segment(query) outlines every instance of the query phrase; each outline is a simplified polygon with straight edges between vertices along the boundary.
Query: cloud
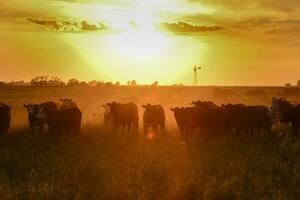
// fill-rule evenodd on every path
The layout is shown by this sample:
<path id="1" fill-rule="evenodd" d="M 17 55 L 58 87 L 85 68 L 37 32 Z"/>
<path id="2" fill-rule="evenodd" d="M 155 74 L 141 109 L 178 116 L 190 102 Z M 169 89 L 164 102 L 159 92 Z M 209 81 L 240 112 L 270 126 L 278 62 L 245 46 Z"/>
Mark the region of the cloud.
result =
<path id="1" fill-rule="evenodd" d="M 103 23 L 91 23 L 85 20 L 80 20 L 68 18 L 66 19 L 62 18 L 48 19 L 39 19 L 27 18 L 25 19 L 33 25 L 36 25 L 43 28 L 47 28 L 49 30 L 61 31 L 72 32 L 94 31 L 98 31 L 107 29 L 107 25 L 106 27 Z"/>
<path id="2" fill-rule="evenodd" d="M 35 24 L 43 26 L 50 28 L 56 29 L 56 30 L 60 29 L 60 26 L 56 20 L 43 20 L 35 19 L 27 18 L 28 21 L 34 24 Z"/>
<path id="3" fill-rule="evenodd" d="M 219 31 L 223 29 L 224 29 L 224 27 L 217 25 L 213 25 L 203 26 L 195 25 L 180 21 L 173 23 L 165 23 L 161 24 L 161 26 L 169 31 L 176 33 L 199 33 L 204 32 Z"/>

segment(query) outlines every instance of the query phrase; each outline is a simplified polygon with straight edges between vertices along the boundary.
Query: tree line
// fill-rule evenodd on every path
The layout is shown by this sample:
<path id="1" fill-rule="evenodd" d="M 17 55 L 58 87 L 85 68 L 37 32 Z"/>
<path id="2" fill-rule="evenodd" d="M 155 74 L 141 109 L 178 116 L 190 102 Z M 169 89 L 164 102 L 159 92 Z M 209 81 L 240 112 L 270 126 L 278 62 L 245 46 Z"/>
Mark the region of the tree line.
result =
<path id="1" fill-rule="evenodd" d="M 69 86 L 73 87 L 80 86 L 121 86 L 121 83 L 118 81 L 114 83 L 110 81 L 108 82 L 101 81 L 97 80 L 85 81 L 81 81 L 75 78 L 70 79 L 66 82 L 61 79 L 57 77 L 43 76 L 38 76 L 31 79 L 30 82 L 21 81 L 1 82 L 0 80 L 0 86 L 10 86 L 21 85 L 19 86 L 26 85 L 36 86 L 43 87 L 41 86 L 48 87 Z M 128 86 L 137 86 L 138 84 L 136 80 L 130 80 L 125 84 Z M 152 86 L 158 86 L 160 82 L 156 81 L 149 85 Z"/>

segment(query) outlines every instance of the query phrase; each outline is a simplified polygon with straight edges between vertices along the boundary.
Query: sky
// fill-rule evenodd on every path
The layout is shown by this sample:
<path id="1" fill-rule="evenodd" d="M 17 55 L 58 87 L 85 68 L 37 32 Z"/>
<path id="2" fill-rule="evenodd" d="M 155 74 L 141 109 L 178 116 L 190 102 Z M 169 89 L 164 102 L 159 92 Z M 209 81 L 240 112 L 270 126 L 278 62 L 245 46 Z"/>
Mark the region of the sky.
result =
<path id="1" fill-rule="evenodd" d="M 188 85 L 193 84 L 193 66 L 198 65 L 202 67 L 198 74 L 199 84 L 204 85 L 282 85 L 288 82 L 295 83 L 300 77 L 300 0 L 153 0 L 0 0 L 0 80 L 8 81 L 13 80 L 23 80 L 27 81 L 36 76 L 42 75 L 57 76 L 65 80 L 72 78 L 83 80 L 99 80 L 125 83 L 129 80 L 135 80 L 142 84 L 149 84 L 157 81 L 162 85 L 181 83 Z"/>

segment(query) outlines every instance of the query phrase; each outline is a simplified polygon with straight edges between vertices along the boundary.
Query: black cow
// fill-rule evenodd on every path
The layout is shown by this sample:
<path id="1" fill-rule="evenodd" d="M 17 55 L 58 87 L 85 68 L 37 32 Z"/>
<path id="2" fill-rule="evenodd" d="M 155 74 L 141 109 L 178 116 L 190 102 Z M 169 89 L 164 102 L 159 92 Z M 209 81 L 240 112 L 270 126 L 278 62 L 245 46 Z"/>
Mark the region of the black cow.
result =
<path id="1" fill-rule="evenodd" d="M 60 134 L 63 132 L 69 132 L 78 133 L 80 132 L 82 117 L 82 113 L 77 107 L 63 110 L 52 110 L 48 108 L 44 107 L 42 107 L 36 117 L 40 120 L 45 122 L 47 124 L 50 131 L 55 133 Z"/>
<path id="2" fill-rule="evenodd" d="M 164 132 L 165 130 L 165 113 L 163 107 L 160 105 L 154 105 L 148 104 L 146 105 L 142 105 L 142 106 L 145 110 L 143 116 L 143 122 L 144 132 L 145 136 L 147 134 L 147 130 L 148 128 L 152 128 L 153 131 L 158 132 L 159 129 Z"/>
<path id="3" fill-rule="evenodd" d="M 198 114 L 197 113 L 198 121 L 197 119 L 198 125 L 199 127 L 202 132 L 208 132 L 212 133 L 221 132 L 225 129 L 224 124 L 224 109 L 223 109 L 219 107 L 214 103 L 210 101 L 199 101 L 201 100 L 194 102 L 193 100 L 192 104 L 196 106 Z"/>
<path id="4" fill-rule="evenodd" d="M 292 125 L 293 130 L 294 134 L 297 133 L 297 132 L 300 127 L 300 104 L 299 104 L 294 107 L 288 110 L 282 114 L 281 121 L 283 123 L 291 123 Z"/>
<path id="5" fill-rule="evenodd" d="M 174 116 L 178 127 L 180 132 L 184 139 L 186 139 L 191 136 L 192 132 L 198 127 L 199 127 L 199 118 L 200 120 L 199 113 L 199 109 L 195 107 L 180 107 L 182 108 L 177 107 L 175 108 L 171 108 L 170 110 L 174 112 Z"/>
<path id="6" fill-rule="evenodd" d="M 9 130 L 10 126 L 11 118 L 11 106 L 9 106 L 3 103 L 0 103 L 0 133 L 2 133 L 2 132 L 7 134 Z"/>
<path id="7" fill-rule="evenodd" d="M 225 121 L 231 131 L 235 130 L 235 133 L 239 134 L 243 132 L 247 134 L 249 133 L 253 136 L 255 132 L 256 129 L 259 136 L 260 134 L 262 129 L 267 130 L 267 131 L 271 129 L 272 122 L 271 121 L 271 117 L 268 108 L 263 106 L 247 106 L 243 104 L 238 104 L 234 105 L 232 104 L 228 104 L 226 105 L 222 105 L 222 106 L 225 110 L 226 116 Z"/>
<path id="8" fill-rule="evenodd" d="M 57 111 L 58 109 L 56 103 L 50 101 L 48 102 L 47 102 L 39 104 L 24 104 L 24 107 L 27 109 L 28 117 L 29 124 L 32 131 L 36 128 L 38 127 L 41 132 L 45 123 L 46 125 L 46 122 L 42 120 L 37 118 L 37 115 L 41 109 L 42 108 L 46 108 L 49 110 L 53 111 Z"/>
<path id="9" fill-rule="evenodd" d="M 112 123 L 114 127 L 114 128 L 116 132 L 121 126 L 123 132 L 124 131 L 126 127 L 130 133 L 132 131 L 137 132 L 138 132 L 139 124 L 138 108 L 137 107 L 134 103 L 122 104 L 115 102 L 111 102 L 113 103 L 107 103 L 107 104 L 109 107 L 111 113 Z"/>

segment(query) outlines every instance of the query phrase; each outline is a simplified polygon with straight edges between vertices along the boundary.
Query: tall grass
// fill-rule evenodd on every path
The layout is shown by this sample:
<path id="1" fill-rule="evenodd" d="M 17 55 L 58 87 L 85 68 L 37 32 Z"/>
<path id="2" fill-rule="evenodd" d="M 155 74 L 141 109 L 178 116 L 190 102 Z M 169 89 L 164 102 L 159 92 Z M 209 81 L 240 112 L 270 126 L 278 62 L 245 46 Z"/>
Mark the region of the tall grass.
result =
<path id="1" fill-rule="evenodd" d="M 32 133 L 25 129 L 19 129 L 7 136 L 0 136 L 0 193 L 1 199 L 153 199 L 300 199 L 300 142 L 296 139 L 271 133 L 261 137 L 251 139 L 247 138 L 242 139 L 223 137 L 213 139 L 204 136 L 187 144 L 175 133 L 171 133 L 172 137 L 157 137 L 151 140 L 130 140 L 121 133 L 113 134 L 101 127 L 84 125 L 81 136 L 65 135 L 57 140 L 49 133 Z"/>

